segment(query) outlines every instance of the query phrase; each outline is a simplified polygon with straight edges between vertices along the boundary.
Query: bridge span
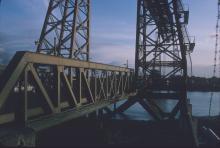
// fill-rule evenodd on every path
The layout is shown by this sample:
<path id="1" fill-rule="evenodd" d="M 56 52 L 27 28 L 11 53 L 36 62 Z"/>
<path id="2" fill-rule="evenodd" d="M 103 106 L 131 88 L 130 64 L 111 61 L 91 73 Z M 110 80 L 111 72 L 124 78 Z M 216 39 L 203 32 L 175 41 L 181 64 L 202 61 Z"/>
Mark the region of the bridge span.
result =
<path id="1" fill-rule="evenodd" d="M 41 131 L 48 128 L 88 114 L 100 110 L 107 110 L 109 114 L 121 113 L 137 102 L 157 121 L 168 120 L 178 120 L 181 124 L 181 129 L 188 139 L 182 139 L 188 141 L 190 145 L 197 146 L 197 138 L 194 129 L 189 101 L 187 97 L 187 58 L 193 50 L 195 46 L 195 42 L 189 35 L 186 27 L 188 23 L 189 11 L 184 8 L 181 0 L 137 0 L 137 18 L 136 39 L 135 70 L 127 68 L 91 62 L 90 59 L 90 0 L 50 0 L 47 13 L 39 40 L 36 42 L 37 48 L 36 53 L 19 51 L 17 52 L 8 65 L 1 76 L 0 83 L 0 143 L 7 145 L 17 145 L 23 143 L 31 146 L 34 142 L 35 132 Z M 162 110 L 155 100 L 160 98 L 177 100 L 175 107 L 168 113 Z M 114 110 L 109 110 L 108 106 L 116 103 L 122 100 L 126 102 Z M 178 88 L 173 89 L 170 83 L 173 82 L 180 84 Z"/>

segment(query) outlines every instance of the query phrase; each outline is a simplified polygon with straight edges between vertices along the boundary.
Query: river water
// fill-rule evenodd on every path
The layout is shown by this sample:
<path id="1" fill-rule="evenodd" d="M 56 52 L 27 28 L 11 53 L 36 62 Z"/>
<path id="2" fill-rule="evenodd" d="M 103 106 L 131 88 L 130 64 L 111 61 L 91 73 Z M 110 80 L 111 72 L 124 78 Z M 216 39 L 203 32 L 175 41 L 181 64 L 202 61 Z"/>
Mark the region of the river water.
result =
<path id="1" fill-rule="evenodd" d="M 109 142 L 114 142 L 116 138 L 118 142 L 121 138 L 123 142 L 124 139 L 134 140 L 136 136 L 141 134 L 134 133 L 127 129 L 134 128 L 133 131 L 137 132 L 139 128 L 137 126 L 125 125 L 120 124 L 116 126 L 116 124 L 109 126 L 105 125 L 106 127 L 104 134 L 96 125 L 100 125 L 95 122 L 81 122 L 81 120 L 76 121 L 65 124 L 58 128 L 52 128 L 42 132 L 38 138 L 39 142 L 39 147 L 56 147 L 58 146 L 63 147 L 75 146 L 80 144 L 85 144 L 89 146 L 99 143 L 106 142 L 106 137 Z M 188 95 L 192 104 L 193 108 L 193 116 L 207 116 L 209 112 L 209 106 L 210 92 L 189 92 Z M 151 116 L 138 104 L 135 104 L 125 112 L 122 114 L 117 114 L 114 118 L 121 120 L 125 119 L 132 120 L 152 120 Z M 220 92 L 218 93 L 214 93 L 212 111 L 212 115 L 218 115 L 220 107 Z M 159 103 L 161 107 L 164 111 L 170 111 L 177 101 L 169 101 L 161 100 L 157 103 Z M 124 102 L 120 102 L 116 104 L 118 106 Z M 86 143 L 83 143 L 85 138 L 87 139 Z M 125 128 L 130 132 L 125 132 Z M 154 135 L 153 133 L 149 138 Z M 138 139 L 142 139 L 139 136 Z M 142 127 L 141 125 L 141 130 L 143 130 Z M 75 140 L 73 143 L 73 139 Z M 136 125 L 138 124 L 133 124 Z M 151 140 L 154 141 L 156 140 Z"/>
<path id="2" fill-rule="evenodd" d="M 190 100 L 191 105 L 192 103 L 192 112 L 193 116 L 208 116 L 209 114 L 209 108 L 211 92 L 188 92 L 188 97 Z M 151 120 L 152 118 L 149 114 L 149 113 L 144 110 L 137 102 L 136 104 L 129 108 L 125 113 L 121 115 L 117 115 L 116 118 L 125 118 L 135 120 Z M 215 92 L 213 96 L 212 106 L 211 111 L 211 115 L 214 116 L 219 115 L 220 111 L 220 92 Z M 173 100 L 158 100 L 158 103 L 161 108 L 165 111 L 171 111 L 174 106 L 176 105 L 177 101 Z M 118 106 L 123 102 L 119 103 L 116 105 Z"/>

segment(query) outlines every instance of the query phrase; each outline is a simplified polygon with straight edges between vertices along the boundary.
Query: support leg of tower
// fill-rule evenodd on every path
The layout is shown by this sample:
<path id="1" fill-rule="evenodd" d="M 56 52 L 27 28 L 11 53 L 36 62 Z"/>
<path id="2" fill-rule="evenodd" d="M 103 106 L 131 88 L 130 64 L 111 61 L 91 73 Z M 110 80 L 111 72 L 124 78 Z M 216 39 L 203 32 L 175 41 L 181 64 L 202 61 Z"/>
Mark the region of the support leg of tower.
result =
<path id="1" fill-rule="evenodd" d="M 161 120 L 162 118 L 160 114 L 156 112 L 154 108 L 153 109 L 152 105 L 148 104 L 150 103 L 148 102 L 147 101 L 143 99 L 139 99 L 139 102 L 142 107 L 148 112 L 149 112 L 152 117 L 156 120 Z"/>
<path id="2" fill-rule="evenodd" d="M 133 105 L 137 102 L 137 99 L 136 98 L 132 98 L 130 99 L 129 99 L 115 110 L 114 112 L 116 113 L 120 113 L 123 112 Z"/>

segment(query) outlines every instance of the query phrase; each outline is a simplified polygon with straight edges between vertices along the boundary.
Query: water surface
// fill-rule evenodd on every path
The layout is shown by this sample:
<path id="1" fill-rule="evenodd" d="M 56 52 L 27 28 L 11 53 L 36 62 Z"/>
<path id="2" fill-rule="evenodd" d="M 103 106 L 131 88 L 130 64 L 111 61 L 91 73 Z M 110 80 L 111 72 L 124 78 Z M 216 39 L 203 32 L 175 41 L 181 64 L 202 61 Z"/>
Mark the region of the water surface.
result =
<path id="1" fill-rule="evenodd" d="M 209 112 L 209 108 L 211 92 L 188 92 L 188 98 L 189 98 L 192 105 L 192 112 L 193 116 L 208 116 Z M 152 118 L 149 113 L 144 110 L 137 102 L 135 105 L 134 105 L 125 112 L 124 115 L 117 115 L 116 118 L 126 118 L 134 120 L 148 120 L 152 119 Z M 213 96 L 212 106 L 211 111 L 211 115 L 214 116 L 219 115 L 220 111 L 220 92 L 215 92 Z M 176 105 L 177 101 L 173 100 L 158 100 L 158 103 L 163 110 L 166 111 L 171 111 L 174 106 Z M 123 103 L 121 102 L 116 105 L 118 106 Z"/>

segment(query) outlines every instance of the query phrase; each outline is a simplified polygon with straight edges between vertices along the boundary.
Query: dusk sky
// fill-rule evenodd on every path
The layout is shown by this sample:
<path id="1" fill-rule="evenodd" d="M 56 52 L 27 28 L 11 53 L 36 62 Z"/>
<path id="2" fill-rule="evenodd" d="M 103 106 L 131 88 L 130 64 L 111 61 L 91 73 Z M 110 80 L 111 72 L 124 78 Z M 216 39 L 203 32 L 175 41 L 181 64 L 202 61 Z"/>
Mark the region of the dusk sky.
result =
<path id="1" fill-rule="evenodd" d="M 134 63 L 136 22 L 136 0 L 91 0 L 92 4 L 91 17 L 92 21 L 91 26 L 91 53 L 92 61 L 100 62 L 119 65 L 121 66 L 126 63 L 127 58 L 129 61 L 129 66 L 133 67 Z M 35 51 L 36 48 L 34 42 L 39 38 L 47 8 L 48 0 L 3 0 L 0 9 L 0 63 L 6 63 L 8 55 L 13 55 L 16 51 L 21 50 Z M 213 59 L 214 55 L 214 49 L 215 37 L 214 39 L 217 11 L 217 0 L 184 0 L 184 5 L 190 9 L 190 19 L 188 27 L 190 35 L 196 37 L 196 47 L 193 56 L 194 74 L 201 76 L 210 76 L 212 72 Z"/>

